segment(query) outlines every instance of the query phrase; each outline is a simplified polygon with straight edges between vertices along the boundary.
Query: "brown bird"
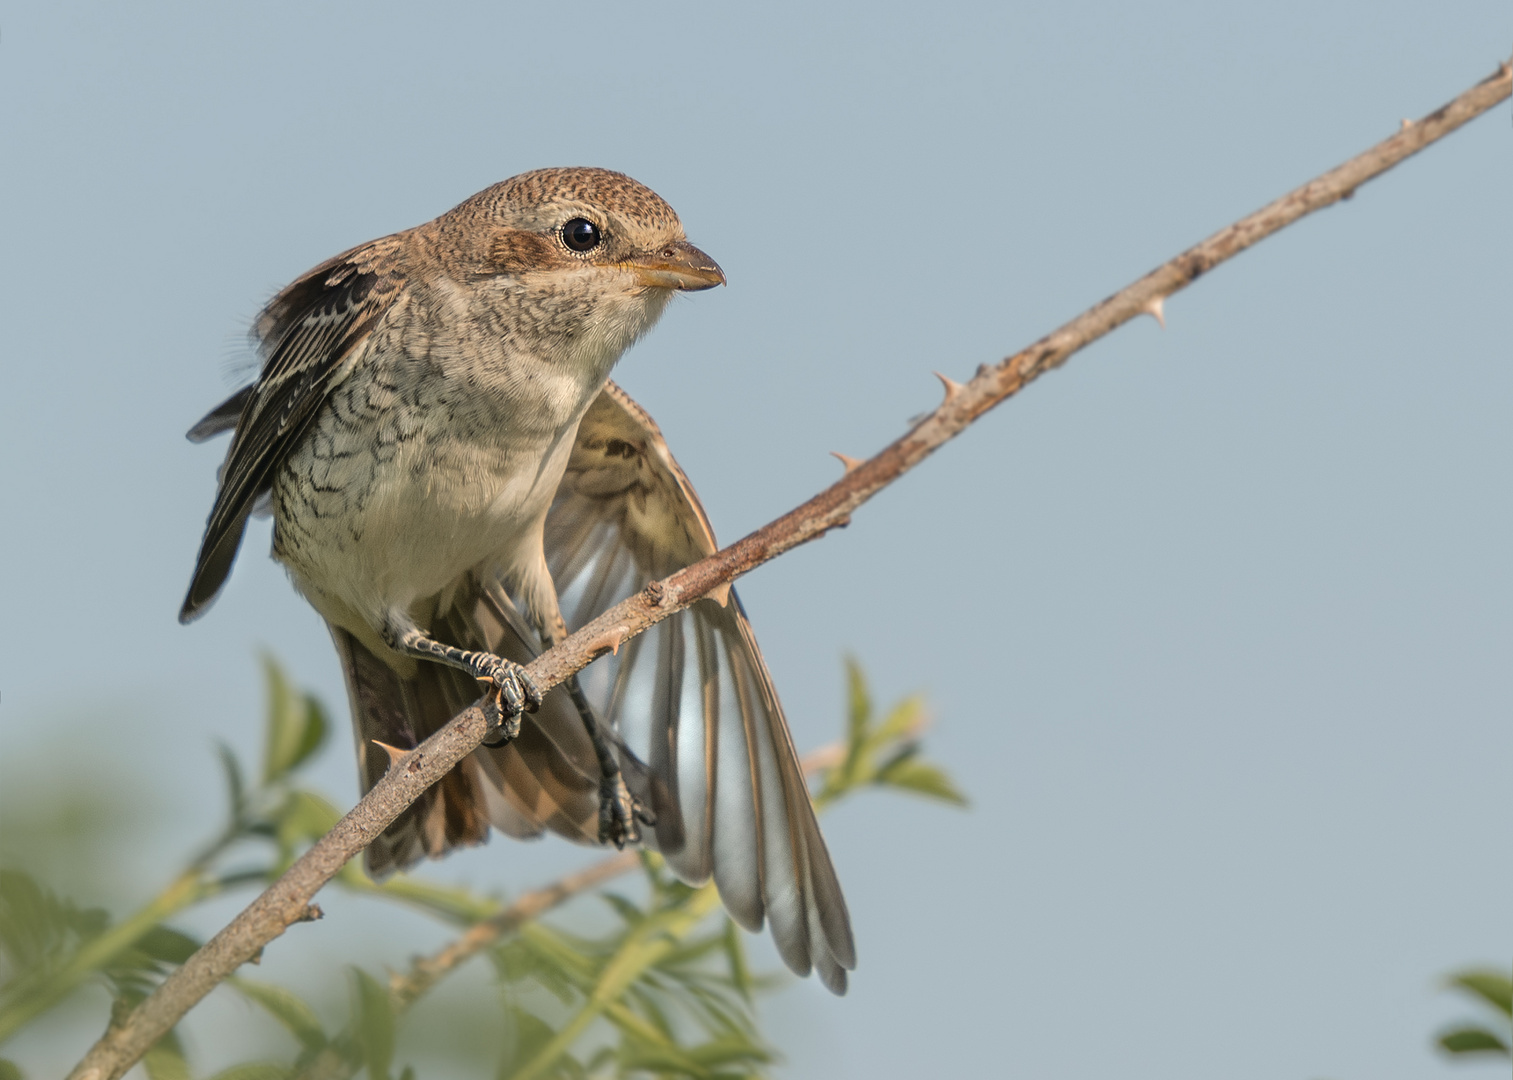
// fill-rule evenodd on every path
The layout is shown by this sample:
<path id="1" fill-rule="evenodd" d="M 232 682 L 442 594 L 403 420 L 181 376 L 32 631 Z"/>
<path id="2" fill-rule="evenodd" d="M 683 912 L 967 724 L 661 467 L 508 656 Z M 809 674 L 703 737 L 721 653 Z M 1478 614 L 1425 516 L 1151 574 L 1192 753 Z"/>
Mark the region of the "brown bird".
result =
<path id="1" fill-rule="evenodd" d="M 378 876 L 486 839 L 491 826 L 518 838 L 550 831 L 585 844 L 645 842 L 690 884 L 713 878 L 732 917 L 754 931 L 767 920 L 787 966 L 842 993 L 855 958 L 849 918 L 772 681 L 735 592 L 701 600 L 543 696 L 520 665 L 646 584 L 714 552 L 717 543 L 695 493 L 649 416 L 607 377 L 621 354 L 656 322 L 672 295 L 725 283 L 719 265 L 689 242 L 672 207 L 632 178 L 600 169 L 573 168 L 532 171 L 486 189 L 435 220 L 347 251 L 303 275 L 265 306 L 252 331 L 263 363 L 257 380 L 211 412 L 188 433 L 193 442 L 235 429 L 180 621 L 201 615 L 225 583 L 250 514 L 266 508 L 274 518 L 273 554 L 328 623 L 346 674 L 365 792 L 389 767 L 388 747 L 411 749 L 490 688 L 491 736 L 393 823 L 366 851 L 368 871 Z"/>

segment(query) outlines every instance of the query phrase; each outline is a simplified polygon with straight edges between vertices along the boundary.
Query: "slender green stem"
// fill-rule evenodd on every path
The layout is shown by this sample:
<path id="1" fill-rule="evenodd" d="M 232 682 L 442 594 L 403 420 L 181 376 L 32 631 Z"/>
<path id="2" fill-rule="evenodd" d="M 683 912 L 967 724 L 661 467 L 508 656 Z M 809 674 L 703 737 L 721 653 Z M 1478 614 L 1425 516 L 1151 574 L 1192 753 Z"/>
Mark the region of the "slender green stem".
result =
<path id="1" fill-rule="evenodd" d="M 633 1034 L 645 1044 L 657 1047 L 669 1061 L 677 1063 L 693 1075 L 700 1071 L 698 1063 L 687 1055 L 661 1031 L 619 1001 L 610 1002 L 604 1011 L 605 1017 L 622 1030 Z"/>
<path id="2" fill-rule="evenodd" d="M 562 1054 L 566 1052 L 595 1019 L 608 1010 L 631 984 L 675 948 L 719 903 L 718 892 L 710 882 L 697 890 L 686 903 L 672 911 L 648 917 L 631 932 L 603 970 L 592 992 L 579 1010 L 534 1057 L 513 1075 L 512 1080 L 532 1080 L 546 1073 Z"/>

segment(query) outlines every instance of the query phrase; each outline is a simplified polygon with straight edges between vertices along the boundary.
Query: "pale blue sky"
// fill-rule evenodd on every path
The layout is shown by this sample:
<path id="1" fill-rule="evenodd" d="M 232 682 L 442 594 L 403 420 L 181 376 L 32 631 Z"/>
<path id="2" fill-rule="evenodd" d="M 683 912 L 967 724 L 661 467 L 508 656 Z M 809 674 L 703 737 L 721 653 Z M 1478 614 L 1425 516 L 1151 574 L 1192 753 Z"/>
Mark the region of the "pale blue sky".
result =
<path id="1" fill-rule="evenodd" d="M 0 753 L 6 782 L 54 775 L 64 724 L 86 756 L 158 774 L 170 823 L 159 846 L 129 853 L 149 880 L 212 826 L 215 739 L 255 750 L 258 648 L 268 647 L 344 715 L 339 671 L 319 620 L 291 591 L 255 528 L 226 594 L 193 628 L 175 623 L 222 450 L 188 445 L 181 433 L 230 389 L 248 319 L 275 288 L 336 251 L 432 217 L 489 183 L 539 165 L 594 164 L 626 171 L 664 194 L 731 285 L 678 303 L 615 376 L 656 416 L 727 541 L 796 504 L 837 475 L 828 451 L 870 454 L 937 399 L 933 368 L 960 378 L 1024 344 L 1211 231 L 1374 142 L 1488 74 L 1513 43 L 1506 2 L 1146 3 L 816 7 L 812 5 L 25 5 L 0 20 L 0 507 Z M 960 1076 L 1393 1080 L 1506 1072 L 1437 1062 L 1427 1040 L 1460 1007 L 1435 984 L 1452 967 L 1513 957 L 1513 676 L 1513 380 L 1509 109 L 1506 105 L 1341 204 L 1251 251 L 1168 303 L 1168 330 L 1142 319 L 1028 390 L 857 514 L 852 526 L 758 571 L 741 586 L 802 747 L 837 734 L 843 652 L 859 656 L 883 700 L 921 689 L 939 718 L 928 747 L 974 798 L 968 813 L 873 796 L 838 809 L 825 826 L 855 919 L 861 964 L 843 1001 L 805 982 L 774 998 L 767 1013 L 794 1078 Z M 576 848 L 496 842 L 432 871 L 483 886 L 525 887 L 583 859 Z M 315 965 L 367 912 L 273 945 L 268 974 Z M 344 806 L 356 793 L 350 752 L 328 753 L 317 779 Z M 72 1056 L 34 1043 L 35 1061 Z"/>

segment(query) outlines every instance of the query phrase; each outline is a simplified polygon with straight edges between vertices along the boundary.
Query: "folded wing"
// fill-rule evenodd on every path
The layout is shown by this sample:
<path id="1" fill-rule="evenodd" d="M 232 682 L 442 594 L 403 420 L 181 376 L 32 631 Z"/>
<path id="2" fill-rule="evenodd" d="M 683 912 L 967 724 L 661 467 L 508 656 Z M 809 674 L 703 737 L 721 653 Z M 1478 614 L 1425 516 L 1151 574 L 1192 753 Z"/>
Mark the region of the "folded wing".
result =
<path id="1" fill-rule="evenodd" d="M 257 382 L 222 403 L 189 431 L 191 441 L 201 441 L 225 430 L 235 429 L 180 620 L 186 623 L 203 612 L 214 599 L 228 575 L 250 514 L 267 492 L 278 469 L 308 427 L 374 327 L 402 291 L 405 281 L 391 263 L 397 240 L 391 236 L 362 246 L 321 264 L 284 289 L 263 309 L 252 332 L 264 361 Z"/>

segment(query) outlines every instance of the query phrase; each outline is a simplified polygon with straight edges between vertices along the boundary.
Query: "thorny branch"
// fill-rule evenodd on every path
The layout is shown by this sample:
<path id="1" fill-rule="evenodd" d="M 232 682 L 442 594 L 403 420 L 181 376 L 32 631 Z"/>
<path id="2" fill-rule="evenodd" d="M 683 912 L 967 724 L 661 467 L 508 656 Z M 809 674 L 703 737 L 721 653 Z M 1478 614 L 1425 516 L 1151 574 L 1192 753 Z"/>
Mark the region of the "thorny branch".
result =
<path id="1" fill-rule="evenodd" d="M 965 385 L 945 379 L 945 401 L 903 436 L 865 462 L 846 461 L 846 476 L 806 503 L 714 555 L 658 582 L 607 612 L 529 665 L 529 674 L 543 690 L 555 686 L 599 656 L 770 559 L 847 522 L 856 508 L 995 406 L 1088 345 L 1142 313 L 1162 318 L 1162 302 L 1209 270 L 1306 215 L 1353 195 L 1357 188 L 1506 99 L 1513 93 L 1513 67 L 1505 61 L 1494 74 L 1419 121 L 1405 123 L 1398 133 L 1192 247 L 1023 350 L 990 367 L 986 365 Z M 70 1074 L 70 1080 L 116 1080 L 196 1003 L 291 924 L 311 918 L 313 895 L 406 808 L 481 742 L 487 721 L 476 704 L 399 761 L 351 812 L 139 1006 L 108 1030 Z"/>

